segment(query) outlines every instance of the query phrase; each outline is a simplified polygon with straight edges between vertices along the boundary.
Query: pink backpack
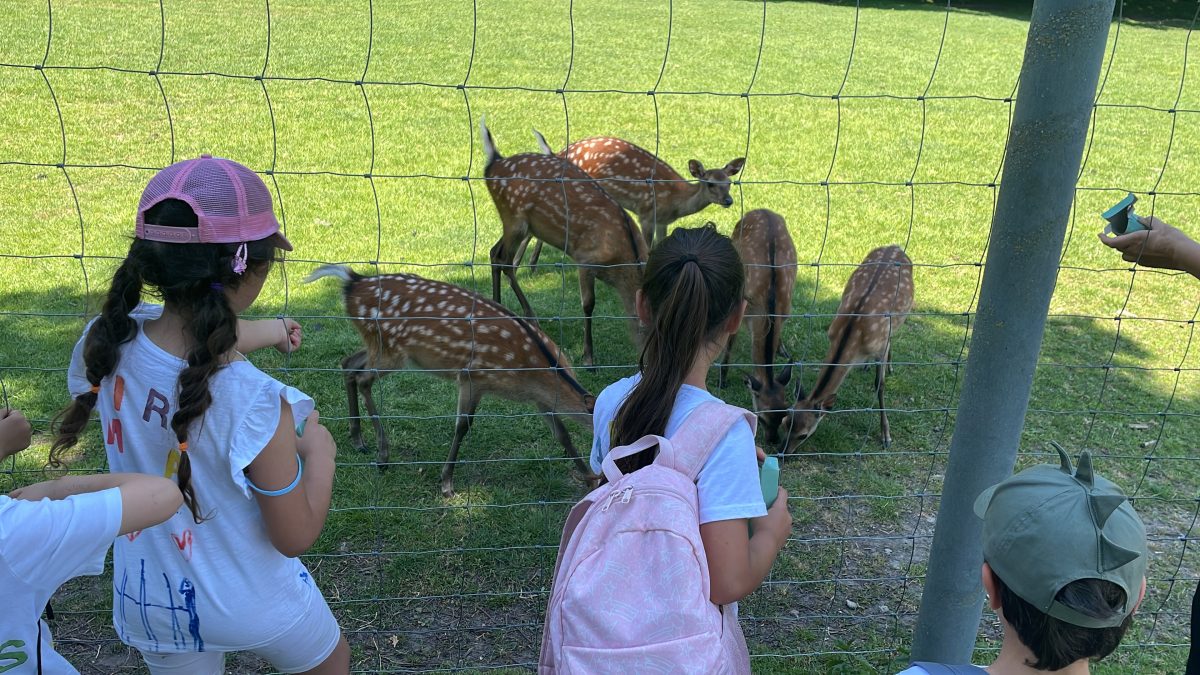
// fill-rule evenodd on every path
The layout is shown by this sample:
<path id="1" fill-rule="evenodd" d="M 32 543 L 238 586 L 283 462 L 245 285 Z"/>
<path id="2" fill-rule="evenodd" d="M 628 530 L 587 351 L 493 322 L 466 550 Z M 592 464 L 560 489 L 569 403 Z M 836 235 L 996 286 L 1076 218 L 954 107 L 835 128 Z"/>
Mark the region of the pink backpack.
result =
<path id="1" fill-rule="evenodd" d="M 543 634 L 539 667 L 540 675 L 611 673 L 750 673 L 748 650 L 733 611 L 710 602 L 710 576 L 699 528 L 696 478 L 711 452 L 736 422 L 745 419 L 754 430 L 755 416 L 743 409 L 711 401 L 694 410 L 671 439 L 647 435 L 633 444 L 611 449 L 601 466 L 609 482 L 593 491 L 572 509 L 564 527 Z M 653 464 L 624 476 L 614 461 L 657 445 L 659 451 Z"/>

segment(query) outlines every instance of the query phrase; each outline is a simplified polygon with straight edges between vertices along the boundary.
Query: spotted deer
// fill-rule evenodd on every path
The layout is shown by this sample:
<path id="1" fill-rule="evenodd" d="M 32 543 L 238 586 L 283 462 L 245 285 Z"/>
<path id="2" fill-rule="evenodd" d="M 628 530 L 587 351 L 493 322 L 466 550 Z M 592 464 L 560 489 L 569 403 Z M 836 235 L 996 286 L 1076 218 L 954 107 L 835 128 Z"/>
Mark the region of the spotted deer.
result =
<path id="1" fill-rule="evenodd" d="M 453 495 L 453 475 L 461 442 L 470 429 L 479 401 L 487 394 L 535 405 L 583 478 L 594 485 L 590 468 L 582 461 L 558 415 L 572 417 L 590 429 L 595 398 L 579 384 L 565 355 L 542 331 L 500 305 L 458 286 L 409 274 L 364 276 L 343 265 L 324 265 L 308 276 L 306 283 L 328 276 L 342 279 L 345 308 L 365 347 L 342 360 L 349 412 L 351 443 L 360 451 L 366 450 L 362 437 L 358 397 L 360 392 L 376 434 L 378 467 L 385 469 L 389 460 L 388 440 L 371 392 L 373 383 L 392 371 L 410 366 L 429 371 L 432 376 L 455 380 L 458 387 L 457 418 L 449 453 L 441 473 L 441 490 L 444 496 Z"/>
<path id="2" fill-rule="evenodd" d="M 731 178 L 742 170 L 745 158 L 736 158 L 720 169 L 706 169 L 700 161 L 693 159 L 688 162 L 689 172 L 698 182 L 688 182 L 669 165 L 650 152 L 628 141 L 613 137 L 594 137 L 574 142 L 558 153 L 554 153 L 542 135 L 534 129 L 542 153 L 566 159 L 600 182 L 603 188 L 624 208 L 636 214 L 646 243 L 652 247 L 654 242 L 665 237 L 668 225 L 681 218 L 696 213 L 713 203 L 728 208 L 733 202 L 730 192 Z M 541 245 L 540 240 L 531 258 L 530 265 L 536 265 Z"/>
<path id="3" fill-rule="evenodd" d="M 586 366 L 594 365 L 592 330 L 592 316 L 595 304 L 595 282 L 597 278 L 613 287 L 620 298 L 634 335 L 637 329 L 635 295 L 640 283 L 646 256 L 646 244 L 627 213 L 601 188 L 579 168 L 558 157 L 532 153 L 503 157 L 497 151 L 493 137 L 481 118 L 480 129 L 484 149 L 486 185 L 503 223 L 503 234 L 491 250 L 493 299 L 500 301 L 500 275 L 504 272 L 527 317 L 533 317 L 533 312 L 518 282 L 515 272 L 516 256 L 531 235 L 563 251 L 577 263 L 584 318 L 585 345 L 582 361 Z"/>
<path id="4" fill-rule="evenodd" d="M 876 367 L 875 383 L 880 414 L 881 438 L 885 448 L 891 445 L 890 429 L 884 405 L 885 372 L 890 368 L 891 344 L 894 333 L 905 321 L 913 305 L 912 262 L 898 245 L 876 248 L 870 252 L 848 280 L 837 313 L 828 330 L 830 347 L 811 393 L 806 394 L 797 382 L 796 403 L 789 411 L 784 442 L 781 452 L 787 452 L 812 434 L 824 416 L 834 405 L 837 391 L 854 365 L 875 363 Z"/>
<path id="5" fill-rule="evenodd" d="M 767 442 L 773 446 L 779 443 L 779 429 L 788 411 L 788 385 L 793 371 L 790 363 L 776 373 L 774 366 L 775 356 L 782 351 L 782 334 L 784 323 L 791 311 L 791 299 L 797 273 L 795 248 L 783 217 L 769 210 L 759 209 L 747 213 L 736 225 L 732 235 L 732 240 L 746 268 L 746 296 L 748 303 L 745 317 L 750 331 L 753 374 L 746 375 L 746 381 Z M 737 334 L 730 337 L 719 373 L 719 386 L 724 389 L 730 356 Z"/>

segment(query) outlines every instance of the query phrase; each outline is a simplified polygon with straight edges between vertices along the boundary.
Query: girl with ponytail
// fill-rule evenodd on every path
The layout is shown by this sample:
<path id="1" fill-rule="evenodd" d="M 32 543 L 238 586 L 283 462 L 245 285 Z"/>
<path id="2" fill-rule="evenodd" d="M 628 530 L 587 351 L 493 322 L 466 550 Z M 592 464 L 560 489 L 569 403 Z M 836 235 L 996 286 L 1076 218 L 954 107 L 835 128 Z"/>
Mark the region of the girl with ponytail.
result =
<path id="1" fill-rule="evenodd" d="M 53 465 L 75 444 L 95 409 L 99 414 L 110 470 L 174 477 L 186 506 L 161 525 L 118 538 L 114 547 L 114 625 L 122 641 L 140 650 L 151 673 L 222 673 L 225 652 L 252 650 L 282 672 L 347 673 L 350 651 L 327 604 L 298 557 L 314 543 L 324 524 L 331 498 L 335 448 L 329 433 L 318 423 L 313 399 L 257 370 L 241 353 L 271 345 L 285 352 L 300 346 L 299 326 L 290 320 L 241 321 L 238 317 L 259 295 L 277 251 L 293 249 L 280 232 L 268 189 L 256 174 L 234 161 L 207 156 L 167 166 L 150 181 L 138 206 L 135 236 L 127 256 L 116 271 L 100 315 L 85 330 L 72 357 L 68 383 L 75 400 L 60 414 L 51 451 Z M 161 306 L 143 303 L 144 293 L 161 300 Z"/>
<path id="2" fill-rule="evenodd" d="M 745 310 L 743 265 L 731 241 L 710 224 L 696 229 L 677 228 L 651 251 L 636 301 L 639 320 L 646 334 L 638 373 L 608 386 L 596 399 L 591 467 L 599 475 L 605 455 L 613 447 L 628 445 L 649 434 L 670 437 L 687 424 L 689 414 L 702 404 L 719 400 L 706 390 L 706 375 L 731 334 L 737 332 Z M 710 601 L 721 606 L 737 602 L 760 586 L 791 531 L 791 517 L 787 509 L 787 492 L 781 488 L 769 511 L 764 505 L 759 483 L 754 434 L 748 423 L 738 422 L 712 452 L 697 478 L 700 530 L 711 578 Z M 655 447 L 616 461 L 623 474 L 633 472 L 654 462 Z M 753 536 L 747 525 L 753 519 Z"/>

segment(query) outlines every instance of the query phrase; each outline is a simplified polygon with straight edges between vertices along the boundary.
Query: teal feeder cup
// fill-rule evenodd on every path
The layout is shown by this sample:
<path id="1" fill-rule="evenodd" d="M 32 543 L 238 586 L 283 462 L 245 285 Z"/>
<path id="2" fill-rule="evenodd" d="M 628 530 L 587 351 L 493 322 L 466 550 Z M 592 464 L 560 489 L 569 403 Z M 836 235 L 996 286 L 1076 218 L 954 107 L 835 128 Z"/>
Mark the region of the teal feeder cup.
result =
<path id="1" fill-rule="evenodd" d="M 1138 199 L 1134 194 L 1130 193 L 1113 207 L 1103 212 L 1102 217 L 1109 223 L 1105 228 L 1105 234 L 1124 235 L 1146 229 L 1141 223 L 1134 211 L 1133 206 Z"/>

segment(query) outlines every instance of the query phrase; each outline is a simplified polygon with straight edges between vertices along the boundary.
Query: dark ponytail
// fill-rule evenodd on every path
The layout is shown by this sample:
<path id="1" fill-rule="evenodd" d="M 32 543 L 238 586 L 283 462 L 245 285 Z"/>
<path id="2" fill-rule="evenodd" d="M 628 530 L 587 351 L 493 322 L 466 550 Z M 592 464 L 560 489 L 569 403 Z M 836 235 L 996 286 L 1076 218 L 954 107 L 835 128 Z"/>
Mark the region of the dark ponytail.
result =
<path id="1" fill-rule="evenodd" d="M 176 479 L 185 502 L 197 524 L 204 519 L 192 484 L 188 444 L 189 427 L 203 415 L 213 401 L 207 384 L 236 344 L 237 316 L 229 305 L 225 291 L 237 289 L 247 275 L 264 273 L 276 253 L 270 238 L 247 243 L 247 267 L 244 274 L 235 273 L 232 262 L 240 244 L 208 243 L 175 244 L 134 239 L 128 255 L 116 273 L 102 314 L 85 339 L 84 358 L 88 380 L 94 387 L 116 368 L 120 345 L 135 337 L 137 324 L 129 315 L 139 301 L 143 285 L 149 287 L 164 303 L 186 318 L 190 348 L 186 356 L 187 365 L 179 374 L 176 409 L 170 421 L 180 452 Z M 80 395 L 63 413 L 51 455 L 55 462 L 60 451 L 74 445 L 95 404 L 96 393 Z M 145 212 L 145 221 L 153 225 L 196 228 L 199 220 L 186 202 L 168 198 Z"/>
<path id="2" fill-rule="evenodd" d="M 119 359 L 119 348 L 136 336 L 137 324 L 129 315 L 141 300 L 142 278 L 135 264 L 128 257 L 115 272 L 100 315 L 90 328 L 84 342 L 83 355 L 87 380 L 93 389 L 98 388 L 102 380 L 115 370 Z M 49 455 L 50 467 L 63 467 L 62 453 L 76 445 L 79 435 L 88 422 L 98 398 L 98 393 L 90 391 L 74 398 L 71 404 L 56 417 L 54 427 L 55 437 Z"/>
<path id="3" fill-rule="evenodd" d="M 639 362 L 642 378 L 615 416 L 611 447 L 629 444 L 648 434 L 664 435 L 678 393 L 697 356 L 706 345 L 716 339 L 722 326 L 737 309 L 744 295 L 744 268 L 737 252 L 729 238 L 717 232 L 712 223 L 693 229 L 677 228 L 651 251 L 642 284 L 642 292 L 649 304 L 652 317 Z M 629 473 L 652 463 L 656 449 L 650 449 L 617 461 L 623 473 Z"/>

